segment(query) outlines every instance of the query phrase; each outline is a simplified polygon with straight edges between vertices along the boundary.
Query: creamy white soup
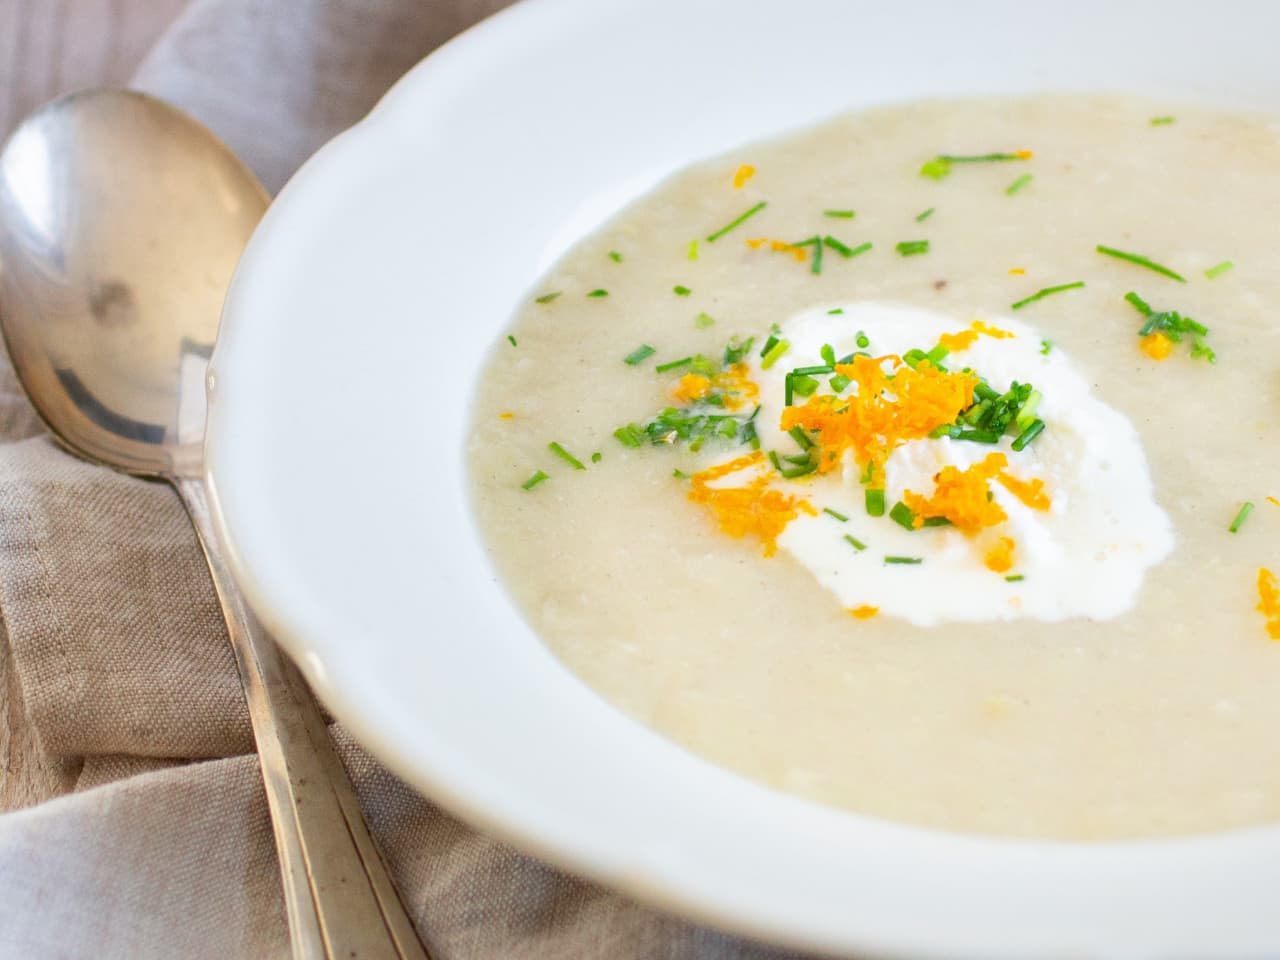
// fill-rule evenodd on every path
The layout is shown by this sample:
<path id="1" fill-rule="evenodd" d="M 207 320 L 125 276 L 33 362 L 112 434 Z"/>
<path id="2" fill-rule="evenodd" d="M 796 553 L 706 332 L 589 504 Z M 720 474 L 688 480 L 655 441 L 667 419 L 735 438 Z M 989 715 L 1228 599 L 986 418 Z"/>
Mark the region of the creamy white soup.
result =
<path id="1" fill-rule="evenodd" d="M 782 790 L 872 816 L 939 828 L 1010 836 L 1100 840 L 1219 830 L 1280 821 L 1280 518 L 1280 127 L 1275 120 L 1109 95 L 899 105 L 854 115 L 696 165 L 664 181 L 566 254 L 533 291 L 476 380 L 470 454 L 475 510 L 504 583 L 535 629 L 565 665 L 623 711 L 705 758 Z"/>

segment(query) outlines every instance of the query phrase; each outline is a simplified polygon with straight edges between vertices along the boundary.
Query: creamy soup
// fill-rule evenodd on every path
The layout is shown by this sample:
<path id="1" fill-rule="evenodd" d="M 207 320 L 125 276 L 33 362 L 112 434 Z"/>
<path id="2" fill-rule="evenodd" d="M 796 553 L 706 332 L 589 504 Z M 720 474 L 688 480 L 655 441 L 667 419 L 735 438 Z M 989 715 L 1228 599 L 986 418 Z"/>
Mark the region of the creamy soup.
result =
<path id="1" fill-rule="evenodd" d="M 666 180 L 571 250 L 537 286 L 478 377 L 470 451 L 475 509 L 504 582 L 535 629 L 566 666 L 628 714 L 709 760 L 788 792 L 869 815 L 938 828 L 1013 836 L 1097 840 L 1217 830 L 1280 821 L 1280 600 L 1271 570 L 1280 570 L 1280 132 L 1273 120 L 1107 96 L 1056 96 L 1011 100 L 932 102 L 865 112 L 700 164 Z"/>

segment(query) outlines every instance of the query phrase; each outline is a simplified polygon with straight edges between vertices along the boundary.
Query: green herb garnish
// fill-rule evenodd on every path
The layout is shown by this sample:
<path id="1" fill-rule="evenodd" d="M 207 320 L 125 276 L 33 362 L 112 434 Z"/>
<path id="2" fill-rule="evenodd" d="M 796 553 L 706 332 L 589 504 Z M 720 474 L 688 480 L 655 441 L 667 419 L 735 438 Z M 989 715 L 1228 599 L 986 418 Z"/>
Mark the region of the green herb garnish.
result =
<path id="1" fill-rule="evenodd" d="M 694 261 L 698 260 L 699 253 L 698 248 L 698 241 L 695 239 L 690 241 L 687 253 L 687 260 Z"/>
<path id="2" fill-rule="evenodd" d="M 843 210 L 831 209 L 823 211 L 823 215 L 830 218 L 847 219 L 853 219 L 856 215 L 855 210 Z"/>
<path id="3" fill-rule="evenodd" d="M 705 238 L 708 243 L 714 242 L 721 237 L 728 233 L 759 212 L 767 206 L 766 202 L 761 201 L 718 230 L 709 235 Z"/>
<path id="4" fill-rule="evenodd" d="M 549 479 L 549 476 L 541 470 L 537 470 L 534 474 L 529 477 L 525 482 L 521 484 L 522 489 L 527 491 L 531 490 L 539 484 Z"/>
<path id="5" fill-rule="evenodd" d="M 1150 126 L 1159 126 L 1172 124 L 1176 122 L 1176 118 L 1173 116 L 1158 116 L 1150 119 Z"/>
<path id="6" fill-rule="evenodd" d="M 1014 451 L 1020 452 L 1033 442 L 1044 430 L 1046 426 L 1044 422 L 1038 418 L 1032 420 L 1019 434 L 1011 445 Z"/>
<path id="7" fill-rule="evenodd" d="M 851 249 L 845 256 L 847 258 L 853 258 L 873 249 L 873 244 L 869 241 L 861 244 Z"/>
<path id="8" fill-rule="evenodd" d="M 609 295 L 607 290 L 600 288 L 588 292 L 587 297 L 594 298 L 601 298 L 606 297 Z"/>
<path id="9" fill-rule="evenodd" d="M 936 208 L 931 207 L 918 214 L 915 218 L 915 222 L 922 222 L 928 219 L 934 213 Z"/>
<path id="10" fill-rule="evenodd" d="M 1232 260 L 1227 260 L 1205 270 L 1204 275 L 1209 279 L 1213 279 L 1233 269 L 1234 265 Z"/>
<path id="11" fill-rule="evenodd" d="M 914 532 L 916 515 L 904 502 L 900 501 L 893 506 L 889 512 L 890 519 L 893 520 L 905 529 Z"/>
<path id="12" fill-rule="evenodd" d="M 1251 502 L 1245 502 L 1240 508 L 1237 514 L 1229 527 L 1229 532 L 1233 533 L 1237 533 L 1254 509 L 1255 505 Z"/>
<path id="13" fill-rule="evenodd" d="M 869 516 L 878 517 L 884 516 L 885 511 L 885 492 L 883 488 L 876 488 L 868 487 L 865 492 L 864 497 L 865 508 Z"/>
<path id="14" fill-rule="evenodd" d="M 620 252 L 616 251 L 609 251 L 608 256 L 613 262 L 617 263 L 621 263 L 623 260 L 623 256 Z"/>
<path id="15" fill-rule="evenodd" d="M 714 318 L 704 312 L 700 312 L 695 318 L 694 323 L 696 328 L 705 329 L 713 326 L 715 322 Z"/>
<path id="16" fill-rule="evenodd" d="M 686 357 L 655 366 L 655 372 L 661 373 L 691 365 L 694 359 L 691 355 Z"/>
<path id="17" fill-rule="evenodd" d="M 899 556 L 884 556 L 884 564 L 918 565 L 923 563 L 923 558 Z"/>
<path id="18" fill-rule="evenodd" d="M 512 347 L 518 346 L 516 338 L 512 335 L 508 335 L 507 338 L 508 341 Z"/>
<path id="19" fill-rule="evenodd" d="M 754 342 L 754 337 L 741 342 L 734 336 L 726 346 L 723 358 L 724 367 L 730 367 L 739 362 L 750 352 Z"/>
<path id="20" fill-rule="evenodd" d="M 587 469 L 584 464 L 574 456 L 564 447 L 559 443 L 554 441 L 548 444 L 548 449 L 578 471 Z"/>
<path id="21" fill-rule="evenodd" d="M 1049 355 L 1054 344 L 1049 340 L 1041 339 L 1040 354 L 1045 356 Z"/>
<path id="22" fill-rule="evenodd" d="M 1015 195 L 1031 183 L 1034 178 L 1032 174 L 1024 174 L 1012 181 L 1005 191 L 1006 195 L 1011 196 Z"/>
<path id="23" fill-rule="evenodd" d="M 635 448 L 640 447 L 644 441 L 646 436 L 644 429 L 636 424 L 632 423 L 619 428 L 614 431 L 614 436 L 625 446 Z"/>
<path id="24" fill-rule="evenodd" d="M 856 345 L 860 348 L 864 349 L 870 345 L 869 337 L 866 335 L 864 331 L 858 330 L 856 337 Z"/>
<path id="25" fill-rule="evenodd" d="M 535 298 L 535 302 L 539 304 L 547 304 L 553 301 L 561 295 L 562 291 L 554 291 Z"/>
<path id="26" fill-rule="evenodd" d="M 643 343 L 624 358 L 624 362 L 628 365 L 634 366 L 640 363 L 656 352 L 655 348 Z"/>
<path id="27" fill-rule="evenodd" d="M 592 463 L 599 463 L 603 458 L 603 454 L 598 451 L 597 452 L 593 452 L 590 458 Z"/>
<path id="28" fill-rule="evenodd" d="M 899 254 L 903 256 L 909 256 L 927 253 L 929 249 L 929 241 L 927 240 L 904 241 L 900 242 L 896 245 L 896 249 Z"/>
<path id="29" fill-rule="evenodd" d="M 844 313 L 843 308 L 834 308 L 827 311 L 827 315 L 839 315 Z"/>
<path id="30" fill-rule="evenodd" d="M 790 341 L 771 336 L 761 355 L 761 369 L 770 369 L 777 360 L 786 353 L 790 346 Z"/>
<path id="31" fill-rule="evenodd" d="M 1006 581 L 1011 583 L 1024 581 L 1025 577 L 1024 575 L 1019 574 L 1015 575 L 1006 576 L 1005 579 Z"/>
<path id="32" fill-rule="evenodd" d="M 1157 332 L 1175 343 L 1181 342 L 1185 334 L 1191 336 L 1191 354 L 1193 358 L 1204 359 L 1211 363 L 1216 363 L 1216 354 L 1207 344 L 1204 339 L 1209 332 L 1207 327 L 1190 317 L 1184 316 L 1176 311 L 1156 311 L 1134 291 L 1125 294 L 1124 299 L 1147 319 L 1138 332 L 1139 336 L 1144 338 Z"/>
<path id="33" fill-rule="evenodd" d="M 1043 288 L 1030 296 L 1012 304 L 1011 309 L 1018 310 L 1045 297 L 1061 292 L 1086 287 L 1084 280 Z"/>
<path id="34" fill-rule="evenodd" d="M 848 522 L 848 517 L 826 506 L 822 511 L 841 522 Z"/>
<path id="35" fill-rule="evenodd" d="M 1123 251 L 1100 244 L 1096 246 L 1096 252 L 1142 266 L 1155 272 L 1180 282 L 1186 282 L 1183 276 L 1143 255 Z"/>
<path id="36" fill-rule="evenodd" d="M 845 258 L 851 258 L 854 254 L 854 250 L 836 238 L 830 235 L 826 235 L 822 239 L 823 244 L 828 248 L 833 250 Z"/>
<path id="37" fill-rule="evenodd" d="M 851 535 L 845 534 L 843 539 L 860 552 L 866 549 L 866 544 Z"/>
<path id="38" fill-rule="evenodd" d="M 687 296 L 691 294 L 691 289 L 682 285 L 677 285 L 673 287 L 673 293 L 679 296 Z"/>

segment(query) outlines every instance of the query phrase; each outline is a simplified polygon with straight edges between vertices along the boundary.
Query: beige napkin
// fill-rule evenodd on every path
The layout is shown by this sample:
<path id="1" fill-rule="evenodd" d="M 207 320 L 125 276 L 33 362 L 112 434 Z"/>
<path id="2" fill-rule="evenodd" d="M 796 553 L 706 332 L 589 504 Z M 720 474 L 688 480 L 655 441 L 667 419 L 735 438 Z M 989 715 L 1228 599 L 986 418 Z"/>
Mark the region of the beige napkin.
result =
<path id="1" fill-rule="evenodd" d="M 287 934 L 273 845 L 240 687 L 208 576 L 182 509 L 168 487 L 114 474 L 69 457 L 45 438 L 6 365 L 0 365 L 0 612 L 7 635 L 8 692 L 0 668 L 0 703 L 12 729 L 34 733 L 48 765 L 73 792 L 0 817 L 0 958 L 277 957 L 287 955 Z M 503 4 L 498 0 L 197 0 L 140 67 L 136 85 L 182 106 L 215 128 L 275 190 L 312 150 L 361 116 L 396 77 L 447 37 Z M 462 825 L 399 782 L 335 727 L 334 736 L 411 914 L 436 960 L 508 958 L 782 958 L 782 953 L 668 918 L 589 883 L 564 875 Z"/>

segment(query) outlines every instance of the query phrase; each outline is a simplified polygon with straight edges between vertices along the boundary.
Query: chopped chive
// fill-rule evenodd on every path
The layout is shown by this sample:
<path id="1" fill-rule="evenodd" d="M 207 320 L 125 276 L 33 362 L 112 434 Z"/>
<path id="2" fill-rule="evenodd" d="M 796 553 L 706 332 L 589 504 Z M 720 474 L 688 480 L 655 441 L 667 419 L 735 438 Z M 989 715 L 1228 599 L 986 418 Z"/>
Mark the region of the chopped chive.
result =
<path id="1" fill-rule="evenodd" d="M 803 397 L 810 397 L 815 393 L 819 386 L 819 382 L 811 376 L 804 374 L 799 374 L 793 373 L 788 375 L 788 384 L 790 391 Z"/>
<path id="2" fill-rule="evenodd" d="M 915 222 L 922 222 L 928 219 L 934 213 L 936 208 L 931 207 L 918 214 L 915 218 Z"/>
<path id="3" fill-rule="evenodd" d="M 883 516 L 885 511 L 885 492 L 883 488 L 869 488 L 865 492 L 864 499 L 865 507 L 867 512 L 870 516 L 877 517 Z"/>
<path id="4" fill-rule="evenodd" d="M 845 256 L 847 258 L 853 258 L 873 249 L 873 242 L 867 241 L 851 249 Z"/>
<path id="5" fill-rule="evenodd" d="M 592 463 L 599 463 L 603 458 L 603 454 L 598 451 L 597 452 L 593 452 L 590 458 Z"/>
<path id="6" fill-rule="evenodd" d="M 1204 275 L 1209 279 L 1213 279 L 1230 270 L 1235 266 L 1232 260 L 1225 260 L 1218 264 L 1205 270 Z"/>
<path id="7" fill-rule="evenodd" d="M 698 241 L 695 239 L 690 241 L 687 254 L 687 260 L 694 261 L 698 260 Z"/>
<path id="8" fill-rule="evenodd" d="M 512 347 L 518 346 L 516 338 L 512 335 L 508 335 L 507 338 L 508 341 Z"/>
<path id="9" fill-rule="evenodd" d="M 541 304 L 547 304 L 553 301 L 561 295 L 561 291 L 550 292 L 536 298 L 534 302 Z"/>
<path id="10" fill-rule="evenodd" d="M 577 470 L 585 470 L 586 466 L 558 442 L 554 441 L 548 444 L 548 449 Z"/>
<path id="11" fill-rule="evenodd" d="M 828 383 L 833 392 L 838 394 L 848 387 L 851 382 L 850 378 L 842 374 L 838 374 L 829 379 Z"/>
<path id="12" fill-rule="evenodd" d="M 633 448 L 637 448 L 641 446 L 646 436 L 644 429 L 636 424 L 632 423 L 619 428 L 614 431 L 614 436 L 625 446 Z"/>
<path id="13" fill-rule="evenodd" d="M 531 490 L 539 484 L 549 479 L 549 476 L 541 470 L 538 470 L 532 475 L 521 485 L 523 489 L 527 491 Z"/>
<path id="14" fill-rule="evenodd" d="M 848 210 L 830 209 L 823 211 L 823 215 L 830 218 L 845 219 L 853 219 L 856 215 L 855 210 Z"/>
<path id="15" fill-rule="evenodd" d="M 851 535 L 845 534 L 843 539 L 860 552 L 866 549 L 866 544 Z"/>
<path id="16" fill-rule="evenodd" d="M 925 527 L 932 527 L 951 526 L 953 522 L 944 516 L 926 517 L 921 524 Z"/>
<path id="17" fill-rule="evenodd" d="M 1019 574 L 1015 575 L 1006 576 L 1005 579 L 1006 581 L 1011 583 L 1024 581 L 1025 577 L 1024 575 Z"/>
<path id="18" fill-rule="evenodd" d="M 923 563 L 923 558 L 899 556 L 884 556 L 884 564 L 916 565 Z"/>
<path id="19" fill-rule="evenodd" d="M 714 318 L 704 312 L 700 312 L 695 318 L 694 322 L 696 327 L 700 329 L 705 329 L 713 326 L 715 322 Z"/>
<path id="20" fill-rule="evenodd" d="M 820 354 L 825 364 L 830 367 L 834 367 L 836 363 L 836 358 L 834 348 L 829 344 L 824 344 L 820 349 Z M 824 371 L 828 373 L 833 371 Z"/>
<path id="21" fill-rule="evenodd" d="M 656 352 L 656 349 L 646 344 L 641 344 L 624 358 L 624 363 L 634 366 L 640 363 Z"/>
<path id="22" fill-rule="evenodd" d="M 599 288 L 588 293 L 586 297 L 595 298 L 607 297 L 609 295 L 607 290 Z"/>
<path id="23" fill-rule="evenodd" d="M 1024 151 L 1015 153 L 1001 152 L 996 152 L 978 155 L 938 155 L 937 159 L 949 164 L 960 163 L 977 163 L 1000 162 L 1026 160 L 1031 158 L 1029 152 Z"/>
<path id="24" fill-rule="evenodd" d="M 899 254 L 903 256 L 909 256 L 927 253 L 929 249 L 929 241 L 927 240 L 904 241 L 900 242 L 896 245 L 896 249 Z"/>
<path id="25" fill-rule="evenodd" d="M 920 175 L 936 180 L 940 180 L 950 174 L 950 163 L 940 157 L 936 157 L 925 162 L 921 167 L 919 171 Z"/>
<path id="26" fill-rule="evenodd" d="M 836 238 L 830 235 L 826 235 L 822 238 L 822 242 L 826 247 L 835 251 L 846 259 L 853 256 L 854 250 Z"/>
<path id="27" fill-rule="evenodd" d="M 901 526 L 909 531 L 913 531 L 916 529 L 914 523 L 916 516 L 914 512 L 903 502 L 899 500 L 891 509 L 889 513 L 890 518 Z"/>
<path id="28" fill-rule="evenodd" d="M 1033 442 L 1044 430 L 1046 425 L 1043 421 L 1037 418 L 1032 420 L 1028 426 L 1020 432 L 1011 445 L 1014 451 L 1020 452 Z"/>
<path id="29" fill-rule="evenodd" d="M 936 367 L 950 354 L 950 349 L 940 344 L 936 346 L 925 355 L 928 360 Z"/>
<path id="30" fill-rule="evenodd" d="M 1043 288 L 1030 296 L 1012 304 L 1011 309 L 1017 310 L 1050 295 L 1074 289 L 1086 287 L 1084 280 Z"/>
<path id="31" fill-rule="evenodd" d="M 678 479 L 689 480 L 691 475 L 675 467 L 672 472 L 672 476 Z"/>
<path id="32" fill-rule="evenodd" d="M 673 293 L 679 296 L 687 296 L 691 294 L 691 289 L 682 285 L 677 285 L 673 287 Z"/>
<path id="33" fill-rule="evenodd" d="M 1150 119 L 1150 126 L 1159 126 L 1172 124 L 1176 122 L 1176 118 L 1173 116 L 1158 116 Z"/>
<path id="34" fill-rule="evenodd" d="M 1132 305 L 1143 315 L 1149 317 L 1154 313 L 1153 309 L 1136 292 L 1130 291 L 1124 295 L 1124 299 Z"/>
<path id="35" fill-rule="evenodd" d="M 741 342 L 735 337 L 731 338 L 724 351 L 723 362 L 724 366 L 729 367 L 741 361 L 750 351 L 754 342 L 754 337 Z"/>
<path id="36" fill-rule="evenodd" d="M 792 428 L 788 431 L 789 435 L 795 440 L 802 450 L 808 451 L 815 445 L 802 426 L 797 425 Z"/>
<path id="37" fill-rule="evenodd" d="M 826 506 L 822 511 L 841 522 L 848 522 L 849 518 L 845 515 L 834 510 Z"/>
<path id="38" fill-rule="evenodd" d="M 790 346 L 790 342 L 785 339 L 777 339 L 771 336 L 770 340 L 774 341 L 771 346 L 767 344 L 766 349 L 762 354 L 761 369 L 769 369 L 782 356 L 786 353 Z"/>
<path id="39" fill-rule="evenodd" d="M 1180 282 L 1186 282 L 1184 277 L 1172 270 L 1155 262 L 1143 255 L 1123 251 L 1100 244 L 1096 246 L 1096 252 L 1142 266 L 1155 272 Z"/>
<path id="40" fill-rule="evenodd" d="M 761 201 L 718 230 L 709 235 L 705 238 L 708 243 L 713 242 L 731 231 L 763 209 L 767 206 L 766 202 Z"/>
<path id="41" fill-rule="evenodd" d="M 952 439 L 989 444 L 997 444 L 1002 436 L 1001 432 L 993 430 L 981 429 L 962 429 L 948 432 Z"/>
<path id="42" fill-rule="evenodd" d="M 827 311 L 828 315 L 839 315 L 844 313 L 843 308 L 835 308 Z"/>
<path id="43" fill-rule="evenodd" d="M 794 248 L 802 248 L 808 246 L 813 246 L 813 254 L 810 264 L 811 273 L 819 275 L 822 271 L 824 242 L 821 236 L 815 235 L 802 241 L 800 241 L 789 245 Z"/>
<path id="44" fill-rule="evenodd" d="M 620 252 L 616 251 L 609 251 L 608 256 L 613 262 L 617 263 L 621 263 L 623 260 L 623 256 Z"/>
<path id="45" fill-rule="evenodd" d="M 1015 195 L 1032 182 L 1034 178 L 1032 174 L 1023 174 L 1014 180 L 1005 190 L 1006 195 L 1011 196 Z"/>
<path id="46" fill-rule="evenodd" d="M 858 330 L 856 337 L 856 345 L 860 348 L 865 348 L 869 346 L 870 342 L 869 338 L 864 331 Z"/>
<path id="47" fill-rule="evenodd" d="M 655 372 L 661 373 L 680 368 L 692 364 L 694 359 L 691 355 L 677 360 L 668 362 L 664 364 L 656 365 Z"/>
<path id="48" fill-rule="evenodd" d="M 1237 533 L 1254 509 L 1254 504 L 1251 502 L 1245 502 L 1241 507 L 1231 524 L 1228 531 L 1232 533 Z"/>
<path id="49" fill-rule="evenodd" d="M 796 368 L 790 372 L 792 376 L 803 376 L 822 375 L 834 372 L 833 366 L 828 364 Z"/>
<path id="50" fill-rule="evenodd" d="M 1052 341 L 1042 339 L 1041 342 L 1040 353 L 1045 356 L 1049 355 L 1052 349 L 1053 345 Z"/>

